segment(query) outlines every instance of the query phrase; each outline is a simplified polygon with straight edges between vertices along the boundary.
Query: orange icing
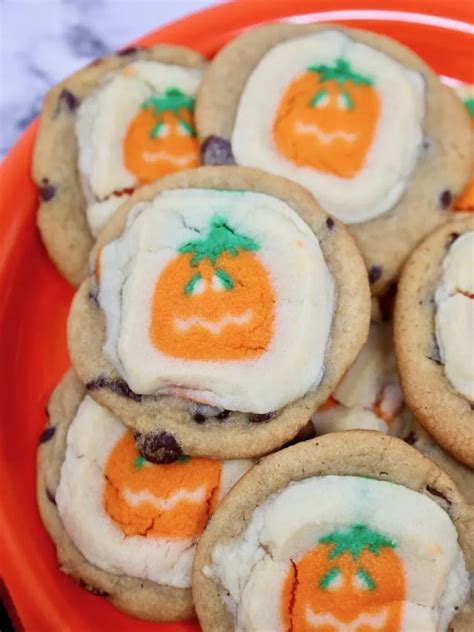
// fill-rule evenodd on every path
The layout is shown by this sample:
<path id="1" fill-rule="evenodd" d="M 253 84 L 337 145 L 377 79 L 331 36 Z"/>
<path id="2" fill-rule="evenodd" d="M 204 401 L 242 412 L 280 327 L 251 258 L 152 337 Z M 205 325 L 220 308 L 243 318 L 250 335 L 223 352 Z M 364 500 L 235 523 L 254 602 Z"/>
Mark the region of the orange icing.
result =
<path id="1" fill-rule="evenodd" d="M 126 536 L 141 535 L 147 537 L 194 538 L 200 535 L 217 502 L 220 483 L 221 465 L 219 461 L 195 457 L 165 465 L 158 465 L 147 462 L 139 455 L 132 434 L 128 431 L 116 444 L 108 457 L 104 473 L 105 481 L 103 500 L 105 511 L 120 528 Z M 151 497 L 130 503 L 130 494 L 148 493 Z M 202 488 L 202 497 L 199 501 L 191 495 L 197 495 Z"/>
<path id="2" fill-rule="evenodd" d="M 295 563 L 292 561 L 283 587 L 280 610 L 284 629 L 289 632 L 338 632 L 339 628 L 335 623 L 334 618 L 342 624 L 348 625 L 364 614 L 371 616 L 381 615 L 385 612 L 385 620 L 381 627 L 375 627 L 368 622 L 357 627 L 357 632 L 396 632 L 400 631 L 402 607 L 406 594 L 403 563 L 391 547 L 371 548 L 370 544 L 362 549 L 355 557 L 349 549 L 336 555 L 332 544 L 319 544 Z M 308 618 L 308 610 L 316 616 L 312 624 Z M 326 622 L 316 622 L 319 616 L 326 618 Z"/>
<path id="3" fill-rule="evenodd" d="M 380 98 L 371 83 L 356 83 L 349 78 L 343 81 L 335 79 L 324 79 L 324 74 L 308 70 L 297 78 L 288 86 L 279 105 L 273 126 L 274 141 L 280 153 L 293 163 L 300 167 L 308 167 L 344 178 L 351 178 L 361 169 L 373 140 L 375 131 L 380 115 Z"/>
<path id="4" fill-rule="evenodd" d="M 139 110 L 128 128 L 123 145 L 125 167 L 136 176 L 141 184 L 150 182 L 156 179 L 173 172 L 199 166 L 199 145 L 196 137 L 185 131 L 182 121 L 192 128 L 194 124 L 192 113 L 183 107 L 177 113 L 169 110 L 156 114 L 152 107 L 147 107 Z M 163 123 L 161 134 L 151 137 L 152 131 L 159 122 Z"/>
<path id="5" fill-rule="evenodd" d="M 257 357 L 266 351 L 273 336 L 275 299 L 267 270 L 251 250 L 239 249 L 231 253 L 222 245 L 220 254 L 213 258 L 208 254 L 195 263 L 196 256 L 191 252 L 184 252 L 171 260 L 162 272 L 155 286 L 152 303 L 150 334 L 152 342 L 158 350 L 170 356 L 192 360 L 245 360 Z M 229 283 L 227 288 L 219 281 L 218 273 Z M 190 286 L 199 277 L 199 285 Z"/>

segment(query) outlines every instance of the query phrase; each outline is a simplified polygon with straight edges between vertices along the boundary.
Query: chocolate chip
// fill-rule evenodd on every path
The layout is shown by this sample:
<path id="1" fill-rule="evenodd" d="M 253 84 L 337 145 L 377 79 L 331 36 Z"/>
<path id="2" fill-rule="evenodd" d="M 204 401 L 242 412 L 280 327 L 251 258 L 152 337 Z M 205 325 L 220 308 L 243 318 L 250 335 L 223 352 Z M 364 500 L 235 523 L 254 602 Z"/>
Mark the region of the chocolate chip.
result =
<path id="1" fill-rule="evenodd" d="M 54 196 L 56 192 L 56 188 L 50 184 L 48 179 L 43 179 L 42 184 L 40 188 L 40 197 L 42 201 L 46 202 L 51 200 Z"/>
<path id="2" fill-rule="evenodd" d="M 69 47 L 75 56 L 90 58 L 94 56 L 101 56 L 107 53 L 107 47 L 103 41 L 91 30 L 86 26 L 82 24 L 75 24 L 68 27 L 65 32 L 65 38 Z"/>
<path id="3" fill-rule="evenodd" d="M 201 424 L 205 422 L 207 418 L 203 415 L 200 413 L 195 413 L 193 416 L 194 421 L 199 424 Z"/>
<path id="4" fill-rule="evenodd" d="M 58 98 L 58 104 L 59 108 L 65 107 L 67 109 L 72 112 L 75 111 L 79 104 L 79 99 L 73 93 L 66 89 L 62 89 L 60 94 Z"/>
<path id="5" fill-rule="evenodd" d="M 121 49 L 117 53 L 118 56 L 125 56 L 132 55 L 139 51 L 141 49 L 138 47 L 132 46 Z"/>
<path id="6" fill-rule="evenodd" d="M 450 207 L 452 200 L 452 194 L 450 190 L 446 189 L 440 194 L 440 198 L 439 198 L 441 206 L 443 209 L 447 209 Z"/>
<path id="7" fill-rule="evenodd" d="M 95 596 L 106 597 L 111 596 L 109 595 L 111 594 L 106 591 L 96 587 L 88 583 L 81 579 L 79 579 L 79 585 L 84 589 Z"/>
<path id="8" fill-rule="evenodd" d="M 163 431 L 159 433 L 148 433 L 144 434 L 139 432 L 134 433 L 135 442 L 140 453 L 147 461 L 157 464 L 162 464 L 171 463 L 177 461 L 182 454 L 182 449 L 174 436 L 170 433 Z"/>
<path id="9" fill-rule="evenodd" d="M 48 500 L 53 504 L 56 505 L 55 495 L 47 488 L 45 490 Z"/>
<path id="10" fill-rule="evenodd" d="M 378 280 L 379 280 L 382 275 L 383 271 L 383 267 L 381 266 L 376 265 L 371 267 L 368 273 L 368 277 L 369 281 L 370 284 L 374 283 Z"/>
<path id="11" fill-rule="evenodd" d="M 39 444 L 42 444 L 47 442 L 51 440 L 54 435 L 56 430 L 56 426 L 48 426 L 50 427 L 45 428 L 41 434 L 39 440 Z"/>
<path id="12" fill-rule="evenodd" d="M 99 377 L 91 381 L 86 384 L 86 389 L 90 391 L 102 388 L 107 388 L 118 395 L 126 397 L 134 401 L 139 402 L 142 400 L 142 396 L 132 391 L 123 379 L 111 380 L 104 376 L 99 376 Z"/>
<path id="13" fill-rule="evenodd" d="M 453 504 L 451 502 L 444 494 L 434 487 L 428 485 L 427 487 L 426 485 L 426 490 L 432 495 L 436 497 L 438 497 L 445 501 L 448 505 L 449 505 Z"/>
<path id="14" fill-rule="evenodd" d="M 249 413 L 248 418 L 249 422 L 254 423 L 259 423 L 268 421 L 273 419 L 277 416 L 278 412 L 276 411 L 272 411 L 270 412 L 261 414 Z"/>
<path id="15" fill-rule="evenodd" d="M 418 437 L 414 431 L 411 431 L 407 436 L 403 438 L 404 441 L 410 445 L 414 445 L 418 439 Z"/>
<path id="16" fill-rule="evenodd" d="M 449 234 L 448 239 L 448 244 L 446 245 L 450 246 L 453 244 L 460 235 L 460 234 L 456 232 L 453 232 Z"/>
<path id="17" fill-rule="evenodd" d="M 326 221 L 326 224 L 329 229 L 332 229 L 334 226 L 334 220 L 330 217 L 328 217 Z"/>
<path id="18" fill-rule="evenodd" d="M 227 418 L 231 413 L 231 411 L 229 410 L 224 409 L 216 415 L 216 419 L 221 420 L 223 420 Z"/>
<path id="19" fill-rule="evenodd" d="M 229 140 L 215 136 L 211 136 L 204 141 L 201 147 L 201 160 L 203 165 L 232 165 L 236 164 L 232 152 L 231 144 Z"/>

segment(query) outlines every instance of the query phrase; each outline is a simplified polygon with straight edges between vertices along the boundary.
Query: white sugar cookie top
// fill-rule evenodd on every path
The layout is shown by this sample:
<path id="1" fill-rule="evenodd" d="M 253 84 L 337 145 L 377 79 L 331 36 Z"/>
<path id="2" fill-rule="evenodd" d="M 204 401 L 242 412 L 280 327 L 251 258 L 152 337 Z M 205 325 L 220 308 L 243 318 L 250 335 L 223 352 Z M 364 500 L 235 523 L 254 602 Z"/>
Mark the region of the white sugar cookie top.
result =
<path id="1" fill-rule="evenodd" d="M 313 193 L 325 210 L 347 223 L 359 223 L 378 216 L 394 206 L 406 190 L 417 161 L 423 137 L 422 127 L 425 107 L 424 83 L 420 74 L 406 68 L 387 55 L 338 31 L 329 30 L 290 39 L 276 45 L 264 55 L 250 76 L 241 95 L 232 136 L 232 151 L 238 164 L 260 168 L 293 179 Z"/>
<path id="2" fill-rule="evenodd" d="M 269 413 L 301 397 L 319 384 L 323 373 L 325 352 L 329 337 L 335 300 L 334 284 L 316 237 L 307 224 L 283 201 L 268 195 L 246 191 L 228 191 L 204 189 L 180 189 L 161 192 L 153 201 L 141 204 L 131 211 L 127 228 L 122 237 L 106 245 L 101 252 L 99 303 L 106 315 L 107 336 L 104 350 L 134 392 L 142 394 L 169 393 L 230 410 L 257 413 Z"/>
<path id="3" fill-rule="evenodd" d="M 229 595 L 225 601 L 235 620 L 237 631 L 330 629 L 346 632 L 364 628 L 388 632 L 436 632 L 446 629 L 457 608 L 465 602 L 469 594 L 469 579 L 463 555 L 457 541 L 457 532 L 447 513 L 426 496 L 395 484 L 358 477 L 322 476 L 291 483 L 255 510 L 241 535 L 228 543 L 216 545 L 212 553 L 212 566 L 203 568 L 205 573 L 220 582 Z"/>
<path id="4" fill-rule="evenodd" d="M 397 375 L 392 339 L 393 335 L 391 324 L 373 321 L 370 325 L 368 339 L 360 351 L 354 363 L 344 375 L 330 398 L 311 418 L 317 435 L 322 435 L 331 432 L 354 429 L 371 429 L 392 433 L 399 425 L 397 416 L 403 404 L 403 398 Z"/>
<path id="5" fill-rule="evenodd" d="M 190 587 L 192 562 L 196 543 L 211 512 L 225 493 L 253 465 L 250 460 L 220 462 L 208 459 L 184 457 L 175 463 L 164 465 L 155 465 L 144 460 L 137 451 L 132 435 L 114 415 L 87 396 L 81 404 L 68 432 L 66 452 L 56 496 L 59 515 L 68 534 L 75 545 L 91 564 L 111 573 L 152 580 L 161 584 L 182 588 Z"/>
<path id="6" fill-rule="evenodd" d="M 85 192 L 89 202 L 88 217 L 92 231 L 95 235 L 118 205 L 114 193 L 133 188 L 172 172 L 198 166 L 198 144 L 195 135 L 193 114 L 195 97 L 201 78 L 201 70 L 153 61 L 141 60 L 130 64 L 119 71 L 109 74 L 99 86 L 83 101 L 78 111 L 76 129 L 79 152 L 78 161 Z"/>
<path id="7" fill-rule="evenodd" d="M 473 356 L 474 342 L 474 230 L 458 237 L 451 246 L 443 261 L 440 283 L 435 294 L 436 308 L 436 336 L 446 376 L 457 392 L 474 402 L 474 360 Z"/>

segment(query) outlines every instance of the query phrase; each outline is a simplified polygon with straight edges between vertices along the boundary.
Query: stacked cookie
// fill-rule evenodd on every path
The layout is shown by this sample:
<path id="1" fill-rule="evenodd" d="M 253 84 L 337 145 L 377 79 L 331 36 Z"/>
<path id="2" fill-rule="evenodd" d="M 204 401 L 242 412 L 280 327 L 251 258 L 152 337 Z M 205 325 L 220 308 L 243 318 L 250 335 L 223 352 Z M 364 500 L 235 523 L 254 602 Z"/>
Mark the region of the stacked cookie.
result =
<path id="1" fill-rule="evenodd" d="M 474 568 L 473 493 L 474 440 L 472 356 L 474 223 L 463 215 L 453 220 L 451 205 L 470 178 L 469 118 L 461 102 L 416 55 L 387 38 L 342 27 L 280 24 L 256 28 L 230 42 L 209 65 L 193 51 L 169 46 L 128 50 L 95 63 L 54 88 L 46 99 L 32 170 L 40 191 L 38 222 L 44 243 L 61 273 L 78 288 L 68 319 L 68 344 L 73 367 L 53 393 L 38 456 L 38 502 L 45 525 L 55 542 L 61 568 L 88 589 L 135 616 L 158 622 L 192 617 L 195 609 L 204 630 L 385 630 L 468 630 L 471 621 L 469 572 Z M 390 319 L 401 267 L 418 242 L 441 225 L 411 256 L 401 277 L 393 328 Z M 469 192 L 458 203 L 468 209 Z M 392 346 L 393 329 L 400 382 Z"/>

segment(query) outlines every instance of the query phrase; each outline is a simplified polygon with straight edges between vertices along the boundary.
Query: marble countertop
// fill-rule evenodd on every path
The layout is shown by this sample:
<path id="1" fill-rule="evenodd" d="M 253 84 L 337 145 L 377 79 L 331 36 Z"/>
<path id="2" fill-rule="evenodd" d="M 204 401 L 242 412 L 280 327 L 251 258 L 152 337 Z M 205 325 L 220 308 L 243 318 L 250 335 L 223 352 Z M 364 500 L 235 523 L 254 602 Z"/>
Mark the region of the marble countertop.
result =
<path id="1" fill-rule="evenodd" d="M 214 4 L 219 4 L 218 0 L 0 0 L 0 50 L 1 58 L 0 121 L 0 158 L 4 157 L 22 131 L 40 111 L 43 97 L 49 88 L 63 78 L 86 64 L 93 59 L 124 46 L 128 42 L 171 21 Z"/>

